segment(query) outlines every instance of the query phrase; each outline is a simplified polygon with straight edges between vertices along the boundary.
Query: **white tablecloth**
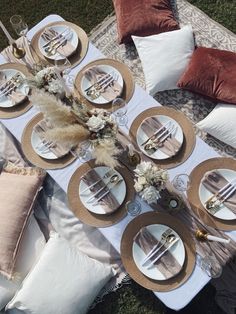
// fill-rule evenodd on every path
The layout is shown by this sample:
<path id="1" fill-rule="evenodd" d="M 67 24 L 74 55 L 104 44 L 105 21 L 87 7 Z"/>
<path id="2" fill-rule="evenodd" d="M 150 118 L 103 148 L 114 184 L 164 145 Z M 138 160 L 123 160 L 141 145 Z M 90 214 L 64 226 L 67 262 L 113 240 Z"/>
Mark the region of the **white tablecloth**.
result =
<path id="1" fill-rule="evenodd" d="M 196 265 L 194 271 L 186 283 L 174 290 L 169 292 L 153 292 L 166 306 L 175 310 L 179 310 L 187 305 L 205 285 L 209 282 L 210 278 Z M 190 173 L 194 167 L 204 160 L 218 156 L 218 154 L 213 150 L 203 141 L 197 137 L 196 146 L 192 154 L 185 163 L 173 169 L 169 170 L 170 177 L 173 178 L 176 174 L 183 173 Z M 136 85 L 134 94 L 128 105 L 128 125 L 129 127 L 137 115 L 146 109 L 156 106 L 160 106 L 160 104 L 147 94 L 143 89 Z M 33 108 L 19 117 L 11 119 L 2 119 L 1 121 L 20 142 L 21 140 L 22 133 L 26 123 L 38 112 Z M 127 215 L 123 220 L 113 226 L 99 229 L 103 234 L 113 245 L 120 252 L 120 243 L 122 234 L 127 224 L 133 219 L 131 216 Z M 74 172 L 82 163 L 77 159 L 74 163 L 65 168 L 56 170 L 48 170 L 48 172 L 61 187 L 65 191 L 67 191 L 67 187 L 71 177 Z M 87 63 L 96 59 L 104 57 L 100 51 L 91 44 L 89 44 L 88 53 L 82 62 L 71 71 L 69 75 L 75 76 Z M 44 19 L 28 32 L 27 36 L 30 40 L 35 32 L 48 23 L 56 21 L 63 20 L 59 15 L 50 15 Z M 146 203 L 142 202 L 142 212 L 150 211 L 151 209 Z M 228 234 L 236 240 L 236 232 L 229 232 Z M 0 55 L 0 64 L 5 63 L 4 57 Z M 128 131 L 124 126 L 123 130 L 128 133 Z"/>

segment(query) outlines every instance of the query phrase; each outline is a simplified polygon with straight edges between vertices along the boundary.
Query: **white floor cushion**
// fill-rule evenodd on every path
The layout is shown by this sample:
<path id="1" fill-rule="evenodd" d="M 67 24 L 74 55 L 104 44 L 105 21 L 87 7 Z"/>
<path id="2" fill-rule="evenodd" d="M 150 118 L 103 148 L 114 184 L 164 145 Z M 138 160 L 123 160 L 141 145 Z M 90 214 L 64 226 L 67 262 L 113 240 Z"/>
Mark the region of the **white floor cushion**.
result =
<path id="1" fill-rule="evenodd" d="M 235 126 L 236 120 L 236 106 L 231 104 L 218 104 L 208 116 L 201 121 L 196 124 L 198 128 L 208 133 L 214 137 L 227 144 L 232 146 L 232 147 L 236 148 L 236 130 Z"/>
<path id="2" fill-rule="evenodd" d="M 114 274 L 112 268 L 92 259 L 80 252 L 57 234 L 53 232 L 45 247 L 40 259 L 33 269 L 28 275 L 24 281 L 21 288 L 6 308 L 10 309 L 15 308 L 22 310 L 26 313 L 42 314 L 81 314 L 86 313 L 88 308 L 95 298 L 101 289 Z"/>
<path id="3" fill-rule="evenodd" d="M 190 25 L 182 28 L 183 29 L 178 30 L 145 37 L 131 36 L 134 42 L 141 60 L 145 77 L 147 91 L 152 95 L 160 91 L 166 90 L 177 89 L 176 83 L 185 70 L 194 50 L 194 38 L 191 26 Z"/>
<path id="4" fill-rule="evenodd" d="M 31 216 L 29 220 L 28 225 L 25 231 L 19 250 L 19 252 L 16 264 L 16 276 L 15 280 L 9 280 L 4 277 L 0 273 L 0 309 L 4 308 L 9 301 L 10 301 L 21 284 L 21 283 L 30 270 L 32 266 L 34 266 L 46 244 L 44 236 L 41 231 L 34 217 L 35 216 Z"/>

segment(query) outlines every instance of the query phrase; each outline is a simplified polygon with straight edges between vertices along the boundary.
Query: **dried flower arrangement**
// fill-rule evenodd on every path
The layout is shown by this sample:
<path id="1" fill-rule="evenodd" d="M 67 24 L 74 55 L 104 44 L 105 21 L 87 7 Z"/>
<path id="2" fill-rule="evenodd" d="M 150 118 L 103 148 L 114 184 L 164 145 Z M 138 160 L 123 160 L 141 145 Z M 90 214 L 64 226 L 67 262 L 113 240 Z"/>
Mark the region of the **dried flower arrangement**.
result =
<path id="1" fill-rule="evenodd" d="M 148 204 L 154 203 L 158 202 L 157 201 L 160 197 L 160 191 L 164 189 L 165 189 L 167 181 L 168 181 L 168 173 L 166 170 L 162 169 L 159 167 L 150 162 L 147 162 L 143 161 L 138 165 L 134 171 L 137 178 L 135 182 L 134 188 L 140 195 Z"/>
<path id="2" fill-rule="evenodd" d="M 45 119 L 54 127 L 47 131 L 45 135 L 48 140 L 57 142 L 65 146 L 66 148 L 71 149 L 78 147 L 81 142 L 86 140 L 90 141 L 92 148 L 92 154 L 96 161 L 96 164 L 104 164 L 113 168 L 119 164 L 115 156 L 119 153 L 119 149 L 116 146 L 117 125 L 110 113 L 102 109 L 95 109 L 89 110 L 86 105 L 80 102 L 76 99 L 73 99 L 72 104 L 72 108 L 67 106 L 60 100 L 59 100 L 54 96 L 39 90 L 30 97 L 31 102 L 43 113 Z"/>

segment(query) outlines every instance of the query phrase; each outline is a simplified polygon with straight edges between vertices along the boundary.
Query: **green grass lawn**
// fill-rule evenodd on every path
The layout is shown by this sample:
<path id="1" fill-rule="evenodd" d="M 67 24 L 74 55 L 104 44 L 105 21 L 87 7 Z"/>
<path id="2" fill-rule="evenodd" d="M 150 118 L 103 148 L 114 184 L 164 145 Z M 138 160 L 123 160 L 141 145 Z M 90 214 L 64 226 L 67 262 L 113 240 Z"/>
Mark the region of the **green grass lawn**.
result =
<path id="1" fill-rule="evenodd" d="M 23 15 L 30 28 L 36 24 L 46 16 L 53 13 L 58 14 L 68 20 L 78 24 L 88 33 L 109 14 L 113 11 L 112 0 L 25 0 L 0 0 L 0 19 L 10 30 L 9 19 L 12 14 L 18 14 Z M 149 291 L 132 282 L 130 285 L 125 285 L 117 291 L 106 296 L 103 302 L 97 305 L 89 314 L 170 314 L 175 312 L 168 309 Z M 198 7 L 211 17 L 232 31 L 236 32 L 236 0 L 189 0 L 189 2 Z M 187 307 L 179 312 L 179 314 L 223 314 L 224 312 L 218 308 L 214 300 L 215 291 L 211 285 L 207 285 Z M 7 45 L 7 41 L 0 31 L 0 51 Z M 11 35 L 15 36 L 14 31 Z"/>

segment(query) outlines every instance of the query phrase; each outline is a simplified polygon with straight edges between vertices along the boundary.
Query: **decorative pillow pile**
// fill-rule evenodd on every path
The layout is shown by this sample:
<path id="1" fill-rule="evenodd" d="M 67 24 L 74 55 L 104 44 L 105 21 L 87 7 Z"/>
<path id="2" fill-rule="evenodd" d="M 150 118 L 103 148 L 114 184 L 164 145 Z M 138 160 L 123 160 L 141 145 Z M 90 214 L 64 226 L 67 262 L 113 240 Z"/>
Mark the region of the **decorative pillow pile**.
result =
<path id="1" fill-rule="evenodd" d="M 208 116 L 204 119 L 195 125 L 199 128 L 225 143 L 232 146 L 236 149 L 236 130 L 235 126 L 236 116 L 236 107 L 231 104 L 218 104 Z"/>
<path id="2" fill-rule="evenodd" d="M 177 21 L 175 20 L 169 0 L 113 0 L 115 10 L 116 14 L 118 34 L 118 39 L 119 43 L 126 43 L 131 42 L 131 35 L 146 36 L 174 30 L 179 29 Z"/>
<path id="3" fill-rule="evenodd" d="M 236 104 L 236 53 L 228 51 L 210 48 L 200 47 L 196 49 L 186 70 L 178 82 L 178 87 L 185 89 L 207 96 L 215 100 Z"/>
<path id="4" fill-rule="evenodd" d="M 18 167 L 8 164 L 4 169 L 0 175 L 0 253 L 1 251 L 0 260 L 0 273 L 8 279 L 14 279 L 15 266 L 19 248 L 24 232 L 26 228 L 28 219 L 32 210 L 38 192 L 41 187 L 45 174 L 43 170 L 36 168 L 29 168 Z"/>
<path id="5" fill-rule="evenodd" d="M 52 232 L 50 238 L 45 247 L 40 259 L 34 268 L 28 275 L 24 281 L 22 287 L 7 306 L 7 309 L 17 308 L 27 313 L 42 314 L 62 313 L 71 314 L 81 314 L 86 313 L 89 307 L 101 289 L 113 275 L 113 269 L 109 266 L 105 266 L 101 263 L 92 259 L 80 252 L 57 234 Z"/>
<path id="6" fill-rule="evenodd" d="M 194 44 L 194 38 L 191 26 L 186 26 L 179 30 L 163 33 L 158 35 L 154 35 L 146 37 L 140 37 L 132 36 L 142 64 L 145 77 L 146 87 L 147 91 L 152 95 L 160 91 L 167 90 L 176 89 L 178 80 L 185 70 L 185 69 L 189 62 L 195 47 Z"/>
<path id="7" fill-rule="evenodd" d="M 31 216 L 28 223 L 19 249 L 19 253 L 17 259 L 15 267 L 16 276 L 15 280 L 9 280 L 0 274 L 0 309 L 4 308 L 6 305 L 12 298 L 21 285 L 21 283 L 30 270 L 34 265 L 40 256 L 41 253 L 45 246 L 46 241 L 33 215 Z"/>

